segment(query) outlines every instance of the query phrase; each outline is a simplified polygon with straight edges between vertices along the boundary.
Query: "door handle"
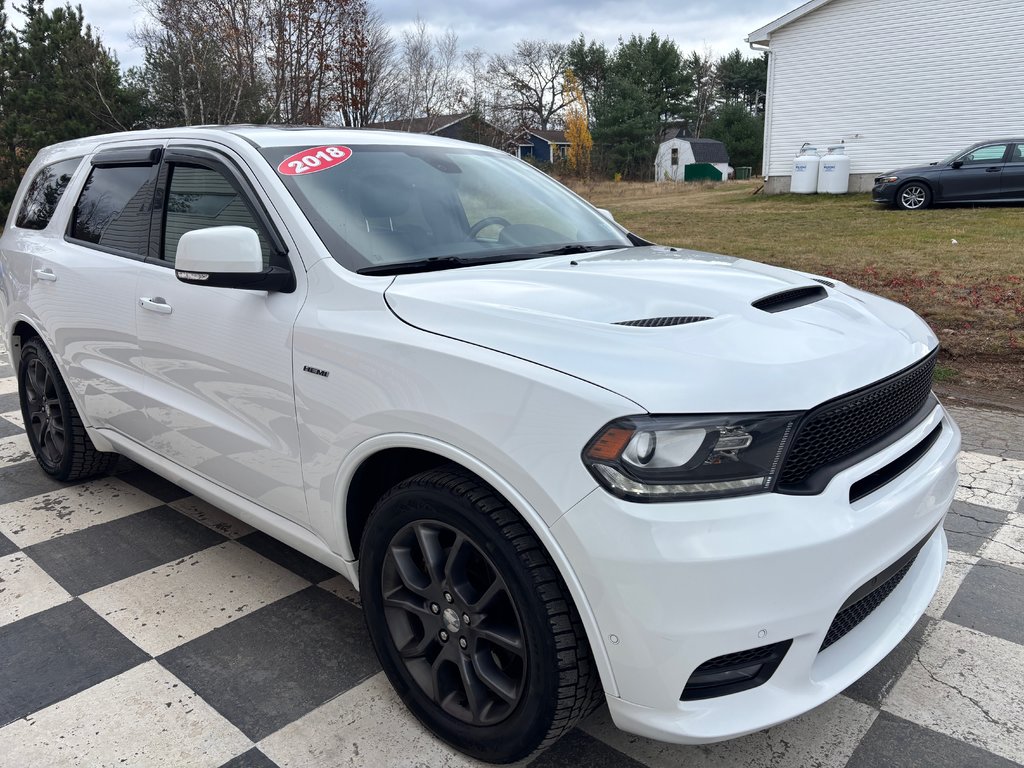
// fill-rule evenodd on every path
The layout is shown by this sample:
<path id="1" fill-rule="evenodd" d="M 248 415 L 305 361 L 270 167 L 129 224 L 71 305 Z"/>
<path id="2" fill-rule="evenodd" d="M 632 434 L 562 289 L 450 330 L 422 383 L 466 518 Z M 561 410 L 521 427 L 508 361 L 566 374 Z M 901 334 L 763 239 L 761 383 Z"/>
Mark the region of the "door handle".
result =
<path id="1" fill-rule="evenodd" d="M 172 313 L 172 308 L 163 298 L 159 297 L 141 297 L 139 300 L 140 307 L 147 310 L 163 314 L 168 314 Z"/>
<path id="2" fill-rule="evenodd" d="M 1001 167 L 990 167 L 986 169 L 987 174 L 988 173 L 1000 172 L 1001 171 Z"/>
<path id="3" fill-rule="evenodd" d="M 44 269 L 38 269 L 34 270 L 35 277 L 39 280 L 53 282 L 57 280 L 57 277 L 50 269 L 46 268 Z"/>

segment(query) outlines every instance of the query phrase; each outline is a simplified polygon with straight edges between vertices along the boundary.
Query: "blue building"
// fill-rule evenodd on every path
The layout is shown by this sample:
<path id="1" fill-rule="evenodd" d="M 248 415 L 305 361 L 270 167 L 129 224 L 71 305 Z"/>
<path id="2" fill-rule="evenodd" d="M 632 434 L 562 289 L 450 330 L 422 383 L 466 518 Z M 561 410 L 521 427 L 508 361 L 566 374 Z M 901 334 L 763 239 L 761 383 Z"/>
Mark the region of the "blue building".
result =
<path id="1" fill-rule="evenodd" d="M 521 134 L 518 140 L 516 148 L 516 156 L 521 159 L 531 158 L 538 163 L 554 163 L 567 161 L 570 143 L 566 138 L 564 131 L 550 130 L 538 130 L 528 129 Z"/>

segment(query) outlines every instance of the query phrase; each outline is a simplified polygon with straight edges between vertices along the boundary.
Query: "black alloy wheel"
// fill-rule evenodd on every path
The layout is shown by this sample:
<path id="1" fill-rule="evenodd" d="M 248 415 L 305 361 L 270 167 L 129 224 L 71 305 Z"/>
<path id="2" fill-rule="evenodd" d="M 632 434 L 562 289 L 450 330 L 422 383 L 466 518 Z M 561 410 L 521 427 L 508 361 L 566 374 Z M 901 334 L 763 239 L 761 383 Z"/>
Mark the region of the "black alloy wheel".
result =
<path id="1" fill-rule="evenodd" d="M 39 465 L 47 474 L 59 480 L 70 481 L 88 478 L 108 471 L 117 460 L 117 454 L 97 451 L 88 436 L 62 377 L 51 354 L 38 338 L 32 338 L 22 346 L 18 370 L 18 387 L 23 419 L 30 446 Z"/>
<path id="2" fill-rule="evenodd" d="M 538 539 L 514 510 L 478 477 L 452 465 L 412 477 L 392 489 L 376 505 L 367 524 L 360 550 L 360 588 L 368 631 L 385 673 L 407 706 L 436 736 L 473 757 L 500 763 L 516 761 L 550 745 L 597 706 L 600 691 L 587 640 L 568 590 Z"/>

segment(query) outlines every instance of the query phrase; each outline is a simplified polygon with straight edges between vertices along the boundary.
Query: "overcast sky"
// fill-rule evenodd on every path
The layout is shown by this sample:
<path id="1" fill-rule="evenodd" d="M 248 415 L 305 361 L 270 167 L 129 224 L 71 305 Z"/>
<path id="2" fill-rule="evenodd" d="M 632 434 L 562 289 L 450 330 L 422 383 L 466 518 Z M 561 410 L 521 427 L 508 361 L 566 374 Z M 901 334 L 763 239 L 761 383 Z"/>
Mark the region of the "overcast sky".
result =
<path id="1" fill-rule="evenodd" d="M 748 55 L 752 55 L 744 39 L 749 33 L 798 6 L 801 0 L 642 0 L 638 2 L 619 0 L 370 0 L 398 34 L 412 23 L 418 14 L 436 30 L 441 31 L 450 26 L 456 31 L 464 51 L 478 46 L 489 53 L 507 52 L 515 41 L 523 38 L 568 41 L 582 33 L 589 39 L 601 40 L 612 48 L 620 36 L 627 38 L 633 34 L 646 36 L 652 31 L 675 40 L 683 53 L 709 45 L 717 56 L 738 47 Z M 123 67 L 141 64 L 141 52 L 130 44 L 129 33 L 144 18 L 136 0 L 80 0 L 86 20 L 99 32 L 105 44 L 114 49 Z M 48 9 L 63 3 L 56 0 L 44 0 Z"/>

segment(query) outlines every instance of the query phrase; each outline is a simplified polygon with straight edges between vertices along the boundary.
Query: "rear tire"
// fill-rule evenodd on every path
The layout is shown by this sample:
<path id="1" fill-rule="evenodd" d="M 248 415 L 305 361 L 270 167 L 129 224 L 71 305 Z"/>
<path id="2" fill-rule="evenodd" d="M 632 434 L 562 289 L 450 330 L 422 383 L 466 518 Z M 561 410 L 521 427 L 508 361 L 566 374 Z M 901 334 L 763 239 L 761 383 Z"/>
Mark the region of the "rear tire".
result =
<path id="1" fill-rule="evenodd" d="M 896 197 L 896 203 L 899 208 L 905 210 L 918 210 L 926 208 L 931 204 L 932 197 L 932 193 L 929 187 L 923 182 L 912 181 L 905 184 L 897 190 Z"/>
<path id="2" fill-rule="evenodd" d="M 40 339 L 34 338 L 23 344 L 18 369 L 18 389 L 22 414 L 31 449 L 41 469 L 55 479 L 62 481 L 77 481 L 108 472 L 118 459 L 118 454 L 98 451 L 91 441 L 52 356 Z"/>
<path id="3" fill-rule="evenodd" d="M 567 588 L 539 540 L 521 518 L 488 485 L 459 467 L 427 471 L 398 484 L 378 502 L 369 520 L 361 546 L 360 582 L 364 613 L 373 645 L 390 682 L 413 714 L 440 739 L 476 758 L 497 763 L 513 762 L 549 746 L 595 708 L 600 690 L 587 639 Z"/>

